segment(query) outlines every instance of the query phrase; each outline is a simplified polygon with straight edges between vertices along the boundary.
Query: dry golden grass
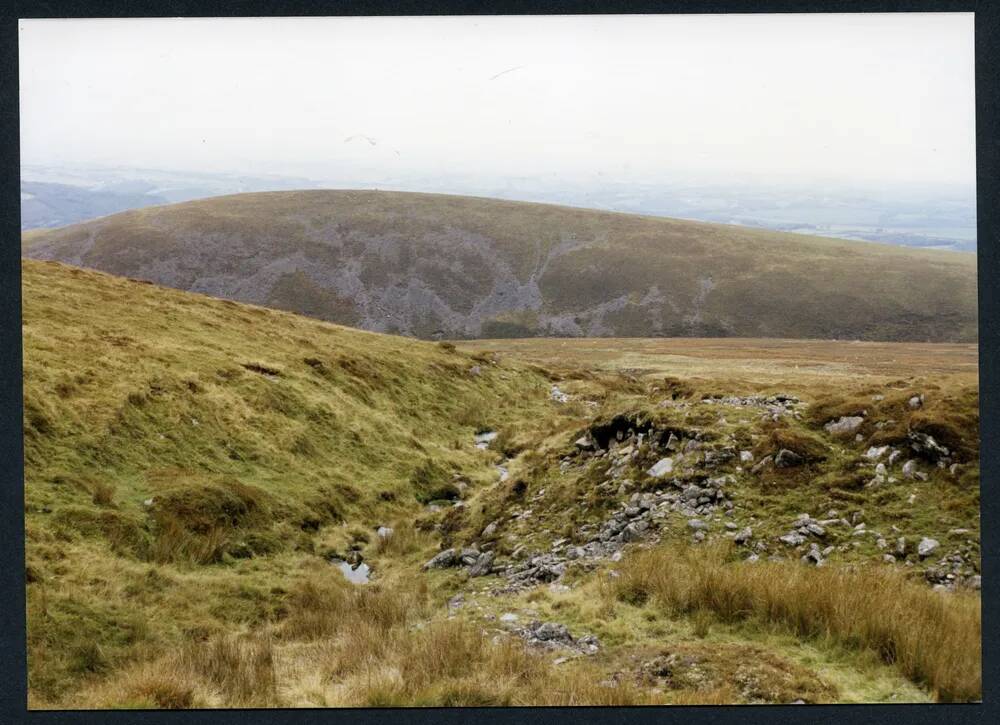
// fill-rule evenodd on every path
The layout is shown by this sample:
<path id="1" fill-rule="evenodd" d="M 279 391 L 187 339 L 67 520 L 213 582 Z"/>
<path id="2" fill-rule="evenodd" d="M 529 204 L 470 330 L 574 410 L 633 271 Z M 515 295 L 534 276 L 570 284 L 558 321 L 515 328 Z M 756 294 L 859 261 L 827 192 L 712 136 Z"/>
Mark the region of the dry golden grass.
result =
<path id="1" fill-rule="evenodd" d="M 940 593 L 918 584 L 887 568 L 805 567 L 784 563 L 727 561 L 728 546 L 719 545 L 696 548 L 661 548 L 639 552 L 631 558 L 612 587 L 616 596 L 627 601 L 640 602 L 650 599 L 674 613 L 687 614 L 709 611 L 724 622 L 750 620 L 781 625 L 800 637 L 828 639 L 851 648 L 871 650 L 885 661 L 894 664 L 910 679 L 928 685 L 940 701 L 965 701 L 981 699 L 981 615 L 979 597 Z"/>

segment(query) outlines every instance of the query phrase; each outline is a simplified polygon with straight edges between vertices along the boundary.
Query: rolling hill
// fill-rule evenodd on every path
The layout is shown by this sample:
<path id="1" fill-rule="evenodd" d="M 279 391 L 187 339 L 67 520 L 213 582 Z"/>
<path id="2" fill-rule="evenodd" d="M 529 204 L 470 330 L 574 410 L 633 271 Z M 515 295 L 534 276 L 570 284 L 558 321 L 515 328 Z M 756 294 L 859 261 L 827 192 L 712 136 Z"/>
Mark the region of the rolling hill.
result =
<path id="1" fill-rule="evenodd" d="M 761 337 L 965 342 L 977 340 L 976 271 L 974 254 L 919 250 L 722 225 L 531 203 L 431 194 L 370 191 L 293 191 L 240 194 L 130 211 L 58 229 L 26 232 L 21 241 L 24 256 L 59 261 L 233 300 L 282 309 L 369 330 L 432 338 L 483 338 L 553 336 Z"/>

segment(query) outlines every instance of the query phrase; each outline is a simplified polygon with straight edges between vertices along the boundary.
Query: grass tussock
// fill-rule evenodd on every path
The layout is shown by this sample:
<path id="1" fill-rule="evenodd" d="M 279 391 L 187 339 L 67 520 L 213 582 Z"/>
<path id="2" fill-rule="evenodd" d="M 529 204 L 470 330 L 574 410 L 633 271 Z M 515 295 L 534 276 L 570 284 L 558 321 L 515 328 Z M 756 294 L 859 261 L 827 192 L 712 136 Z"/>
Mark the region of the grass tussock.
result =
<path id="1" fill-rule="evenodd" d="M 416 631 L 395 629 L 388 633 L 379 633 L 371 628 L 355 630 L 330 653 L 331 675 L 344 683 L 343 704 L 357 706 L 511 706 L 532 704 L 551 705 L 625 705 L 648 704 L 654 701 L 629 682 L 607 682 L 596 667 L 583 664 L 562 668 L 553 666 L 545 657 L 527 650 L 520 641 L 503 638 L 491 638 L 476 625 L 460 620 L 437 620 Z"/>
<path id="2" fill-rule="evenodd" d="M 981 611 L 978 597 L 944 594 L 927 588 L 885 568 L 815 568 L 778 562 L 754 563 L 727 561 L 727 546 L 655 550 L 639 552 L 627 564 L 613 586 L 615 596 L 624 601 L 639 602 L 652 601 L 673 613 L 691 615 L 708 612 L 724 622 L 750 620 L 783 626 L 797 636 L 827 639 L 850 648 L 868 650 L 898 667 L 910 680 L 927 685 L 940 701 L 967 701 L 981 699 Z"/>
<path id="3" fill-rule="evenodd" d="M 375 551 L 380 556 L 406 556 L 420 550 L 427 548 L 432 540 L 426 533 L 417 529 L 410 520 L 393 524 L 391 534 L 379 536 L 376 542 Z"/>
<path id="4" fill-rule="evenodd" d="M 426 589 L 423 581 L 401 584 L 391 589 L 375 584 L 361 587 L 352 585 L 333 576 L 325 577 L 314 576 L 300 581 L 289 593 L 287 617 L 282 624 L 280 634 L 283 638 L 295 640 L 309 640 L 332 636 L 339 633 L 369 626 L 381 632 L 398 625 L 404 625 L 423 610 L 426 604 Z"/>

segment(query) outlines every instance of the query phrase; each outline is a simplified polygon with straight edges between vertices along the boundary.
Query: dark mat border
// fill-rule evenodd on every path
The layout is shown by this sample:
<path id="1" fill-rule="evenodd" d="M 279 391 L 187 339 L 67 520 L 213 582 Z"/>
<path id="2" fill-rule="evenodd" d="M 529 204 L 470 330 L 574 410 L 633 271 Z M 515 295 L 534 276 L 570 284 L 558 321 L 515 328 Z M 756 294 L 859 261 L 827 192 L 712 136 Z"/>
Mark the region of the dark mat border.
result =
<path id="1" fill-rule="evenodd" d="M 463 723 L 470 720 L 545 725 L 592 723 L 753 723 L 963 723 L 1000 721 L 997 703 L 1000 678 L 996 626 L 1000 541 L 996 492 L 1000 462 L 997 452 L 1000 445 L 1000 347 L 997 314 L 1000 290 L 994 278 L 1000 267 L 997 237 L 998 222 L 1000 131 L 998 127 L 1000 14 L 997 3 L 954 0 L 842 0 L 838 2 L 779 0 L 568 1 L 564 2 L 426 0 L 367 0 L 332 2 L 301 0 L 159 0 L 49 0 L 6 3 L 0 11 L 0 211 L 0 421 L 0 723 L 114 723 L 147 725 L 182 722 L 216 724 L 337 722 L 388 725 L 419 723 Z M 844 12 L 942 12 L 976 12 L 978 236 L 980 331 L 981 445 L 984 644 L 984 702 L 972 705 L 774 706 L 647 708 L 538 708 L 293 710 L 32 712 L 26 710 L 22 424 L 20 309 L 20 231 L 17 18 L 107 17 L 533 14 Z"/>

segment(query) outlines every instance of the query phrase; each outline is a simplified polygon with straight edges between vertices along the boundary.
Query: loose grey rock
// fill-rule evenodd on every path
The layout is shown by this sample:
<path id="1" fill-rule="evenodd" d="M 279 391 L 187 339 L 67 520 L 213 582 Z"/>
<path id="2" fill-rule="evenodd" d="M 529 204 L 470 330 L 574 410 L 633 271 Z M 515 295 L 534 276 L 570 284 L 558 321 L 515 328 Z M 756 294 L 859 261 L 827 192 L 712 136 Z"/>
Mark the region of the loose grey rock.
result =
<path id="1" fill-rule="evenodd" d="M 779 537 L 779 540 L 789 546 L 798 546 L 805 542 L 805 537 L 800 534 L 793 532 L 791 532 L 783 536 Z"/>
<path id="2" fill-rule="evenodd" d="M 845 416 L 835 420 L 830 421 L 824 425 L 824 429 L 829 433 L 833 435 L 847 435 L 855 433 L 861 426 L 864 422 L 864 418 L 859 416 Z"/>
<path id="3" fill-rule="evenodd" d="M 673 471 L 674 463 L 672 458 L 667 457 L 661 459 L 648 470 L 647 472 L 651 477 L 658 478 L 665 476 Z"/>
<path id="4" fill-rule="evenodd" d="M 491 571 L 495 556 L 493 551 L 482 553 L 470 569 L 469 574 L 470 577 L 477 577 L 489 574 Z"/>
<path id="5" fill-rule="evenodd" d="M 805 527 L 809 533 L 818 537 L 824 537 L 826 532 L 824 527 L 819 524 L 814 522 L 809 522 Z"/>
<path id="6" fill-rule="evenodd" d="M 450 548 L 442 551 L 436 555 L 423 566 L 424 570 L 445 568 L 457 565 L 458 559 L 454 548 Z"/>
<path id="7" fill-rule="evenodd" d="M 925 558 L 934 552 L 940 545 L 938 541 L 932 538 L 925 537 L 920 540 L 917 550 L 918 555 L 921 559 Z"/>
<path id="8" fill-rule="evenodd" d="M 642 530 L 637 527 L 635 523 L 630 523 L 622 530 L 621 537 L 622 541 L 631 542 L 639 541 L 642 537 Z"/>
<path id="9" fill-rule="evenodd" d="M 748 526 L 738 532 L 734 537 L 733 542 L 739 545 L 748 544 L 752 537 L 752 528 Z"/>
<path id="10" fill-rule="evenodd" d="M 458 557 L 461 563 L 467 566 L 472 566 L 477 562 L 481 555 L 477 548 L 471 547 L 462 549 Z"/>
<path id="11" fill-rule="evenodd" d="M 882 458 L 888 450 L 889 446 L 876 447 L 872 446 L 865 452 L 865 457 L 870 460 L 878 460 Z"/>

